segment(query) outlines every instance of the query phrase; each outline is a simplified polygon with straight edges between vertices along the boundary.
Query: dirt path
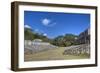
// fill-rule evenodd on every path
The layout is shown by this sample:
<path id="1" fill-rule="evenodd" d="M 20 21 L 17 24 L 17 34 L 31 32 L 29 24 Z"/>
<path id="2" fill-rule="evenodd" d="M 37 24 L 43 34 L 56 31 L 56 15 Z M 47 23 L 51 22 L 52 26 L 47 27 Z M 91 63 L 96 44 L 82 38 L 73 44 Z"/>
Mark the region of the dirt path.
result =
<path id="1" fill-rule="evenodd" d="M 70 55 L 63 55 L 64 50 L 65 52 L 65 47 L 60 47 L 56 49 L 53 49 L 45 51 L 40 52 L 35 54 L 31 54 L 25 55 L 24 59 L 26 60 L 24 61 L 38 61 L 51 60 L 63 60 L 76 59 L 84 59 L 89 58 L 89 55 L 84 55 L 82 54 L 78 56 Z"/>

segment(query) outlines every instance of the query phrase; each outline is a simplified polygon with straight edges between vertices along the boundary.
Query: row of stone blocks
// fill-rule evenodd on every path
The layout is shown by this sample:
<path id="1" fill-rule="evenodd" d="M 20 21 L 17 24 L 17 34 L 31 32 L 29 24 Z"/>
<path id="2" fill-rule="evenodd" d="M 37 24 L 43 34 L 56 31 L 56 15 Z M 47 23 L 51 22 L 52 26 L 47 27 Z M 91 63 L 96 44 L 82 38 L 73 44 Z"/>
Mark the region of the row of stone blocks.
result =
<path id="1" fill-rule="evenodd" d="M 75 55 L 86 54 L 90 54 L 90 45 L 88 44 L 83 44 L 74 46 L 66 47 L 65 52 L 64 50 L 63 55 Z"/>

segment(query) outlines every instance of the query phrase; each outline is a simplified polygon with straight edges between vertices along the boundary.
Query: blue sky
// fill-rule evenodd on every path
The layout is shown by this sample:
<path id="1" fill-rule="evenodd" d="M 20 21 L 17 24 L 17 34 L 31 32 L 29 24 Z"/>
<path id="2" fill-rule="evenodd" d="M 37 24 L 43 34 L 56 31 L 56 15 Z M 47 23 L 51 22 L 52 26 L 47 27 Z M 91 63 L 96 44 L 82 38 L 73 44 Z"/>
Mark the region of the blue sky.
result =
<path id="1" fill-rule="evenodd" d="M 47 12 L 31 11 L 24 11 L 24 26 L 28 28 L 30 28 L 36 32 L 41 33 L 42 33 L 46 36 L 50 38 L 54 38 L 60 35 L 71 34 L 73 34 L 78 35 L 86 29 L 90 27 L 90 14 L 84 14 L 80 13 L 82 14 L 76 13 L 67 13 L 51 12 Z"/>

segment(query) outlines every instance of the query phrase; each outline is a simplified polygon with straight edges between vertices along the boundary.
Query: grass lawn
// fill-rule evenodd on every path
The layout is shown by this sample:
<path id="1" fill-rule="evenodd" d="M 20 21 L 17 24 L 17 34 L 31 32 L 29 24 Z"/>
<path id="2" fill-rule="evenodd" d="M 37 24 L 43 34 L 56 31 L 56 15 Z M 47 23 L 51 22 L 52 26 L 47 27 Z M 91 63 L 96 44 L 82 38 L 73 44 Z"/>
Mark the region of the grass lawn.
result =
<path id="1" fill-rule="evenodd" d="M 89 55 L 85 54 L 84 55 L 82 54 L 78 56 L 70 55 L 63 55 L 64 49 L 64 47 L 60 47 L 60 48 L 46 51 L 39 52 L 35 54 L 25 54 L 24 56 L 24 60 L 27 61 L 38 61 L 51 60 L 65 60 L 78 59 L 86 59 L 90 57 Z"/>

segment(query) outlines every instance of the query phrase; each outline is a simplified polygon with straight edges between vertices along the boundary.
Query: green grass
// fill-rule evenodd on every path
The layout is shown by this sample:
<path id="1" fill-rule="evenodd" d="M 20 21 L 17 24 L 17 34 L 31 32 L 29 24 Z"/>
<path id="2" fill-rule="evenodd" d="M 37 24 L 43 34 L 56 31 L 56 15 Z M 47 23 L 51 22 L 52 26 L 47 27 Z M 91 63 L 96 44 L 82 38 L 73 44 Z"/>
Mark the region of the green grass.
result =
<path id="1" fill-rule="evenodd" d="M 27 61 L 38 61 L 51 60 L 65 60 L 78 59 L 86 59 L 90 57 L 90 56 L 86 54 L 82 54 L 78 56 L 70 55 L 63 55 L 64 49 L 64 47 L 60 47 L 60 48 L 46 51 L 39 52 L 35 54 L 25 54 L 24 56 L 24 60 Z"/>

